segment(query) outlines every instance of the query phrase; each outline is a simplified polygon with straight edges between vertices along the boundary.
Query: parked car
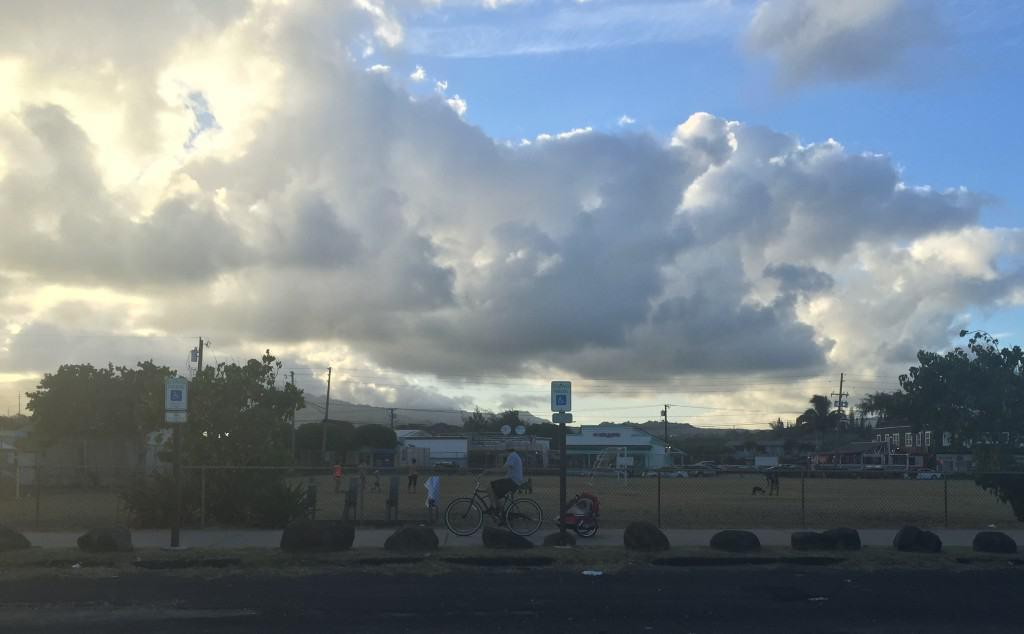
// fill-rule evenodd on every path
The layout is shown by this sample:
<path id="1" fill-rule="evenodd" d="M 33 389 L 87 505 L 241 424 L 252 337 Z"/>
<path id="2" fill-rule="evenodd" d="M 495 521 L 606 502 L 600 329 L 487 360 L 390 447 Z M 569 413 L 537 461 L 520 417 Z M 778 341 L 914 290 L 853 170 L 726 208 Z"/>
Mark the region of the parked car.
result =
<path id="1" fill-rule="evenodd" d="M 921 469 L 917 472 L 916 479 L 919 480 L 937 480 L 942 479 L 943 475 L 940 473 L 932 469 Z"/>
<path id="2" fill-rule="evenodd" d="M 717 462 L 711 461 L 706 460 L 695 463 L 692 467 L 697 467 L 714 469 L 719 470 L 722 468 Z"/>
<path id="3" fill-rule="evenodd" d="M 765 471 L 770 472 L 799 472 L 804 470 L 804 468 L 798 465 L 788 464 L 779 464 L 767 468 Z"/>
<path id="4" fill-rule="evenodd" d="M 453 461 L 435 461 L 432 466 L 437 470 L 443 472 L 455 472 L 459 470 L 458 464 Z"/>

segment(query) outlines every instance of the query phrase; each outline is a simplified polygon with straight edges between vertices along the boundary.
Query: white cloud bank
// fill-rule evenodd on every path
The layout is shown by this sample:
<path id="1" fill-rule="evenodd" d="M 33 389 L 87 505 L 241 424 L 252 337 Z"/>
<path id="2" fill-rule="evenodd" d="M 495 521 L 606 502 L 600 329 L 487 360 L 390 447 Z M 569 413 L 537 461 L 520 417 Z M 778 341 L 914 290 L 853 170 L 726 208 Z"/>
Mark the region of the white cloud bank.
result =
<path id="1" fill-rule="evenodd" d="M 0 354 L 0 373 L 40 372 L 63 360 L 106 362 L 111 347 L 69 346 L 63 355 L 45 341 L 75 341 L 74 333 L 207 335 L 224 350 L 249 355 L 269 345 L 298 361 L 365 363 L 394 371 L 461 378 L 545 374 L 634 378 L 781 373 L 819 374 L 832 368 L 905 366 L 918 346 L 944 346 L 969 311 L 993 309 L 1024 297 L 1022 230 L 981 228 L 976 221 L 985 199 L 966 190 L 943 191 L 906 186 L 888 156 L 852 154 L 835 141 L 806 144 L 786 134 L 701 113 L 686 117 L 670 140 L 579 130 L 512 148 L 467 125 L 443 96 L 414 100 L 385 78 L 366 73 L 341 46 L 366 28 L 382 28 L 362 11 L 332 9 L 326 4 L 184 5 L 160 19 L 124 10 L 130 2 L 103 14 L 91 7 L 42 19 L 40 4 L 4 8 L 3 31 L 20 35 L 0 42 L 0 72 L 10 80 L 0 127 L 0 260 L 6 346 Z M 150 353 L 126 338 L 115 347 L 128 361 L 140 353 L 166 359 L 177 342 Z M 370 375 L 361 384 L 386 403 L 401 397 Z M 217 125 L 197 125 L 196 95 Z M 80 29 L 85 15 L 104 28 Z"/>

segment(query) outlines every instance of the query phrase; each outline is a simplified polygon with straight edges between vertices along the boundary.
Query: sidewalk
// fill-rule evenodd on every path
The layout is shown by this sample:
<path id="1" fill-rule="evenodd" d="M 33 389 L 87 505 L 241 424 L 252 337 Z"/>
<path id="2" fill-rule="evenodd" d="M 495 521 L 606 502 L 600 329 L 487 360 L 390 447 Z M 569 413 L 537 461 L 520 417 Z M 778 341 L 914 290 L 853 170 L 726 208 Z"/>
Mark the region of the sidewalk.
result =
<path id="1" fill-rule="evenodd" d="M 205 549 L 278 548 L 282 530 L 206 529 L 202 530 L 182 530 L 181 545 L 188 548 Z M 69 532 L 24 532 L 34 546 L 45 548 L 75 548 L 77 539 L 84 531 Z M 708 546 L 711 536 L 718 530 L 704 529 L 665 529 L 665 533 L 673 546 Z M 170 546 L 170 530 L 136 530 L 131 533 L 135 548 L 160 548 Z M 387 528 L 357 529 L 353 548 L 380 548 L 395 529 Z M 622 546 L 624 529 L 602 529 L 591 539 L 576 538 L 579 546 Z M 952 529 L 933 529 L 946 546 L 970 547 L 977 530 Z M 800 529 L 752 529 L 764 546 L 789 546 L 791 533 Z M 864 529 L 859 531 L 863 546 L 890 546 L 898 528 L 887 529 Z M 455 547 L 482 546 L 481 533 L 465 538 L 455 536 L 440 527 L 436 532 L 442 546 Z M 1024 530 L 1005 530 L 1019 544 L 1024 544 Z M 543 529 L 530 538 L 539 545 L 548 531 Z"/>

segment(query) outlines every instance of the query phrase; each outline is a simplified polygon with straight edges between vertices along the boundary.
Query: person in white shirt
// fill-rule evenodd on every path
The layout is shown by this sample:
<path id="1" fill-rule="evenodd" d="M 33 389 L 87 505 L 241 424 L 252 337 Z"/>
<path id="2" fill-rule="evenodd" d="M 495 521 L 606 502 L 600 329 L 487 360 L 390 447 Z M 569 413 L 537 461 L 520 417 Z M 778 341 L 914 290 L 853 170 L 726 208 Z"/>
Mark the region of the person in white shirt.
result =
<path id="1" fill-rule="evenodd" d="M 522 459 L 512 447 L 506 447 L 507 455 L 504 466 L 507 477 L 490 482 L 493 507 L 500 516 L 501 511 L 500 502 L 505 496 L 514 491 L 524 482 Z"/>

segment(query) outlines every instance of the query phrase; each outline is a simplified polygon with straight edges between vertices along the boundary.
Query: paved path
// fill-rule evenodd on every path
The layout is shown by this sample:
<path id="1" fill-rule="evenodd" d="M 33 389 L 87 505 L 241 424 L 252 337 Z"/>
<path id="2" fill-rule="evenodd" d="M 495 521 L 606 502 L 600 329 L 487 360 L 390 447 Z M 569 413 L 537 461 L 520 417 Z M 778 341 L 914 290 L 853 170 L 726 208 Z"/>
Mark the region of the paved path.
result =
<path id="1" fill-rule="evenodd" d="M 206 549 L 277 548 L 280 544 L 281 530 L 243 530 L 206 529 L 202 530 L 182 530 L 181 543 L 184 547 Z M 34 546 L 46 548 L 74 548 L 81 531 L 73 532 L 28 532 L 24 533 Z M 692 529 L 668 529 L 664 531 L 673 546 L 707 546 L 716 530 Z M 169 546 L 170 530 L 137 530 L 132 532 L 134 545 L 138 548 L 153 548 Z M 389 528 L 366 528 L 356 530 L 354 548 L 380 548 L 393 530 Z M 576 539 L 580 546 L 621 546 L 623 542 L 623 529 L 603 529 L 592 539 Z M 947 546 L 970 546 L 977 531 L 957 529 L 933 529 Z M 789 546 L 791 532 L 799 529 L 753 529 L 764 546 Z M 866 546 L 890 546 L 897 529 L 860 529 L 862 543 Z M 455 537 L 442 528 L 436 531 L 442 546 L 464 547 L 481 545 L 481 534 L 466 538 Z M 1019 544 L 1024 544 L 1024 530 L 1006 530 Z M 538 545 L 547 532 L 542 530 L 532 537 Z"/>

